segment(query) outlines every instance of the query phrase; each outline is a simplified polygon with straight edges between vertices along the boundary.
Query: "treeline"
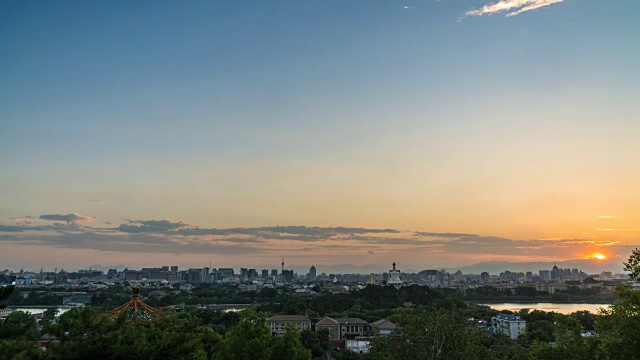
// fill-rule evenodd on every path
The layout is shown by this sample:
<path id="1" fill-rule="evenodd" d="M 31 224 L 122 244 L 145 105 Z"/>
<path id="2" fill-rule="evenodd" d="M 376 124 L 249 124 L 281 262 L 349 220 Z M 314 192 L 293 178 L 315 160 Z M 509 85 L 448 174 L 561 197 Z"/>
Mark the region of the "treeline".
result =
<path id="1" fill-rule="evenodd" d="M 124 313 L 114 320 L 99 316 L 101 310 L 95 307 L 75 308 L 56 318 L 54 310 L 47 310 L 38 326 L 31 315 L 20 312 L 11 313 L 6 320 L 0 322 L 0 359 L 186 359 L 237 360 L 276 359 L 309 360 L 328 351 L 337 360 L 490 359 L 636 359 L 640 351 L 640 292 L 622 287 L 616 291 L 620 299 L 610 309 L 598 315 L 582 312 L 569 315 L 523 310 L 519 314 L 528 322 L 526 332 L 514 341 L 501 334 L 489 334 L 478 323 L 478 318 L 470 319 L 469 314 L 475 306 L 458 307 L 440 303 L 433 297 L 430 305 L 421 305 L 416 308 L 398 307 L 387 318 L 398 325 L 397 336 L 372 338 L 369 354 L 358 354 L 343 350 L 330 350 L 327 333 L 307 331 L 300 333 L 290 326 L 284 336 L 272 335 L 266 324 L 267 313 L 247 309 L 241 312 L 226 312 L 188 307 L 181 312 L 168 312 L 164 318 L 148 324 L 129 321 Z M 43 334 L 55 339 L 44 351 L 39 342 Z M 584 337 L 583 331 L 596 330 L 597 336 Z"/>
<path id="2" fill-rule="evenodd" d="M 169 314 L 162 319 L 149 324 L 142 324 L 128 320 L 125 313 L 114 320 L 100 316 L 96 308 L 86 307 L 73 309 L 64 314 L 56 321 L 51 311 L 46 314 L 41 321 L 42 332 L 38 331 L 32 316 L 21 312 L 11 313 L 0 325 L 0 358 L 5 359 L 205 359 L 227 360 L 234 359 L 254 359 L 278 360 L 283 359 L 304 360 L 311 359 L 311 351 L 306 349 L 300 341 L 300 335 L 293 328 L 284 336 L 272 336 L 270 330 L 265 324 L 265 314 L 259 314 L 250 310 L 244 311 L 235 326 L 223 336 L 205 323 L 199 318 L 190 314 Z M 56 340 L 48 344 L 45 351 L 39 345 L 40 333 L 55 335 Z"/>
<path id="3" fill-rule="evenodd" d="M 493 315 L 498 313 L 490 309 L 482 309 L 474 306 L 470 307 L 467 303 L 452 295 L 454 292 L 449 289 L 437 289 L 416 285 L 404 287 L 397 289 L 393 287 L 371 285 L 361 290 L 334 294 L 326 291 L 312 299 L 304 299 L 289 293 L 278 293 L 270 289 L 271 297 L 267 298 L 260 296 L 261 301 L 258 306 L 257 310 L 277 314 L 305 314 L 310 317 L 347 317 L 360 318 L 369 322 L 373 322 L 388 317 L 393 314 L 395 309 L 404 307 L 417 308 L 424 310 L 434 308 L 449 309 L 467 309 L 469 316 L 483 317 L 489 314 Z"/>

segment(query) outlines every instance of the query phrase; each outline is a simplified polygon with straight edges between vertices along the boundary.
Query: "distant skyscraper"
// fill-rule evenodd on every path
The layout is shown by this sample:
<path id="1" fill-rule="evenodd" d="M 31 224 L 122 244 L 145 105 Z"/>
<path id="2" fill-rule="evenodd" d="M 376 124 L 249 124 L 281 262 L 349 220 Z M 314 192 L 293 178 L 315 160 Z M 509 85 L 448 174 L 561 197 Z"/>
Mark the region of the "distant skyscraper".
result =
<path id="1" fill-rule="evenodd" d="M 575 268 L 571 270 L 571 279 L 574 280 L 579 280 L 579 270 L 576 268 Z"/>
<path id="2" fill-rule="evenodd" d="M 275 276 L 274 277 L 278 275 L 278 273 L 277 269 L 272 269 L 271 272 L 271 276 Z"/>
<path id="3" fill-rule="evenodd" d="M 481 281 L 484 283 L 488 283 L 490 278 L 490 276 L 488 272 L 482 272 L 481 275 Z"/>
<path id="4" fill-rule="evenodd" d="M 551 278 L 551 272 L 548 270 L 539 270 L 539 275 L 542 280 L 549 281 Z"/>
<path id="5" fill-rule="evenodd" d="M 282 275 L 285 280 L 285 281 L 289 282 L 293 281 L 294 274 L 293 270 L 283 270 Z"/>
<path id="6" fill-rule="evenodd" d="M 373 273 L 371 273 L 369 279 L 369 284 L 376 284 L 376 275 Z"/>
<path id="7" fill-rule="evenodd" d="M 315 266 L 311 266 L 309 272 L 309 280 L 314 281 L 316 281 L 315 280 L 317 276 L 317 271 Z"/>
<path id="8" fill-rule="evenodd" d="M 266 278 L 269 277 L 269 273 L 268 269 L 263 269 L 261 273 L 262 277 L 262 278 Z"/>
<path id="9" fill-rule="evenodd" d="M 560 281 L 562 277 L 562 270 L 560 270 L 554 263 L 554 266 L 551 271 L 551 280 L 556 281 Z"/>

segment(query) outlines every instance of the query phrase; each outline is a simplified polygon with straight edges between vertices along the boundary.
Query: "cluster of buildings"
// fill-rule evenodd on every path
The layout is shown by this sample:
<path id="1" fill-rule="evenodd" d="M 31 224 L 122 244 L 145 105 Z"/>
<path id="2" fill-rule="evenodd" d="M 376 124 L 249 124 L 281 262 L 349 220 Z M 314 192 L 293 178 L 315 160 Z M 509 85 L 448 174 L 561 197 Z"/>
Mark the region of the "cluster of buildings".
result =
<path id="1" fill-rule="evenodd" d="M 136 270 L 130 269 L 119 270 L 110 268 L 107 272 L 92 269 L 69 272 L 63 270 L 50 272 L 26 272 L 22 270 L 16 273 L 6 270 L 0 273 L 0 285 L 14 283 L 19 286 L 53 285 L 71 287 L 88 284 L 98 288 L 119 282 L 135 282 L 143 286 L 166 286 L 177 283 L 186 284 L 215 283 L 219 282 L 239 284 L 242 291 L 255 291 L 265 287 L 286 287 L 301 288 L 297 285 L 313 283 L 318 284 L 324 289 L 334 292 L 346 292 L 372 284 L 398 287 L 416 284 L 430 287 L 471 288 L 481 286 L 490 286 L 502 289 L 515 289 L 522 286 L 535 287 L 537 291 L 552 293 L 572 287 L 589 288 L 597 286 L 612 290 L 618 285 L 629 282 L 625 274 L 613 274 L 609 272 L 589 275 L 578 269 L 562 269 L 555 266 L 549 270 L 540 270 L 536 273 L 504 271 L 497 275 L 492 275 L 487 272 L 476 274 L 464 274 L 460 271 L 451 274 L 444 269 L 428 269 L 413 273 L 402 273 L 394 262 L 389 272 L 365 274 L 319 274 L 316 266 L 311 266 L 308 273 L 302 275 L 284 267 L 284 258 L 279 269 L 270 269 L 240 268 L 238 273 L 234 268 L 213 268 L 209 267 L 181 269 L 177 266 L 163 266 Z M 300 289 L 300 295 L 304 297 L 304 289 Z"/>
<path id="2" fill-rule="evenodd" d="M 273 334 L 284 335 L 287 327 L 292 326 L 299 331 L 307 330 L 316 331 L 328 331 L 330 343 L 334 346 L 347 349 L 358 353 L 368 353 L 371 336 L 401 336 L 395 324 L 385 319 L 380 320 L 370 323 L 358 318 L 333 318 L 329 317 L 319 318 L 312 318 L 302 315 L 276 315 L 267 319 L 267 325 L 271 330 Z M 498 314 L 492 318 L 490 324 L 483 324 L 481 327 L 490 331 L 502 333 L 514 339 L 523 334 L 526 328 L 526 321 L 517 315 L 507 314 Z"/>
<path id="3" fill-rule="evenodd" d="M 271 329 L 272 333 L 281 335 L 285 333 L 288 326 L 292 326 L 298 329 L 298 331 L 308 330 L 315 331 L 328 331 L 330 343 L 334 346 L 348 349 L 357 353 L 367 353 L 369 348 L 369 344 L 371 336 L 396 336 L 396 325 L 389 321 L 384 319 L 371 323 L 358 318 L 333 318 L 329 317 L 319 318 L 311 318 L 301 315 L 276 315 L 267 319 L 267 326 Z"/>

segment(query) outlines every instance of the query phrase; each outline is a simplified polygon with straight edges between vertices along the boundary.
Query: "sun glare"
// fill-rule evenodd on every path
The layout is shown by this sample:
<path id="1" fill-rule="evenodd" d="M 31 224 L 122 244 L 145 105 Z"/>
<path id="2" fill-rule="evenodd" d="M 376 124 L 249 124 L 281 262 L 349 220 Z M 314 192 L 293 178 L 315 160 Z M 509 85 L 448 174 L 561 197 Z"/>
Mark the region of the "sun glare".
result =
<path id="1" fill-rule="evenodd" d="M 605 260 L 607 258 L 606 255 L 599 253 L 595 253 L 594 255 L 593 253 L 593 258 L 597 260 Z"/>

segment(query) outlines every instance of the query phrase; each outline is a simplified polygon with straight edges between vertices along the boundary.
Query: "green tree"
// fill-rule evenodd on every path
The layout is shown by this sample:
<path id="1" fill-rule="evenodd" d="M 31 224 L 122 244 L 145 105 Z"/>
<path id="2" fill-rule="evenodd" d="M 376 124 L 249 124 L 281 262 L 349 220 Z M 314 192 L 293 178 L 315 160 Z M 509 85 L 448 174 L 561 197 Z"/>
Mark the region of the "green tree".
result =
<path id="1" fill-rule="evenodd" d="M 573 313 L 569 316 L 576 318 L 580 323 L 580 324 L 584 330 L 594 330 L 595 328 L 595 324 L 597 317 L 595 314 L 588 311 L 578 311 Z"/>
<path id="2" fill-rule="evenodd" d="M 284 336 L 275 336 L 271 334 L 271 330 L 266 326 L 266 314 L 248 309 L 241 311 L 241 318 L 238 324 L 230 331 L 226 335 L 225 339 L 220 343 L 219 350 L 214 356 L 215 359 L 222 360 L 235 360 L 278 359 L 311 360 L 311 351 L 304 348 L 300 340 L 299 334 L 296 329 L 292 327 L 288 327 Z"/>
<path id="3" fill-rule="evenodd" d="M 0 339 L 25 339 L 34 340 L 38 339 L 39 334 L 38 333 L 36 321 L 32 314 L 20 311 L 13 311 L 7 316 L 5 320 L 0 322 Z"/>
<path id="4" fill-rule="evenodd" d="M 272 338 L 270 329 L 266 325 L 266 315 L 249 309 L 245 309 L 238 324 L 230 331 L 226 335 L 225 340 L 221 343 L 219 353 L 216 354 L 216 359 L 223 360 L 245 360 L 268 359 L 271 357 L 271 342 Z"/>
<path id="5" fill-rule="evenodd" d="M 531 359 L 549 360 L 564 359 L 589 360 L 597 358 L 598 339 L 594 338 L 585 338 L 581 336 L 582 327 L 576 318 L 563 315 L 556 315 L 555 328 L 555 342 L 553 345 L 546 342 L 536 340 L 530 350 L 529 355 Z"/>
<path id="6" fill-rule="evenodd" d="M 320 331 L 305 330 L 301 331 L 300 336 L 301 342 L 305 348 L 311 350 L 313 356 L 317 357 L 320 356 L 326 352 L 329 346 L 329 332 L 327 329 L 323 329 Z"/>
<path id="7" fill-rule="evenodd" d="M 15 311 L 10 313 L 4 321 L 0 321 L 0 359 L 38 359 L 43 353 L 37 345 L 37 341 L 39 336 L 35 319 L 31 314 L 20 311 Z"/>
<path id="8" fill-rule="evenodd" d="M 621 286 L 614 290 L 619 299 L 608 309 L 601 309 L 599 318 L 596 322 L 596 330 L 602 340 L 602 348 L 605 353 L 609 355 L 611 359 L 635 359 L 640 353 L 640 291 L 634 290 L 627 286 Z"/>
<path id="9" fill-rule="evenodd" d="M 60 331 L 59 330 L 58 322 L 56 317 L 59 312 L 58 308 L 48 308 L 43 314 L 40 323 L 42 329 L 41 332 L 43 334 L 50 334 L 59 335 Z"/>
<path id="10" fill-rule="evenodd" d="M 114 320 L 104 317 L 100 317 L 95 308 L 87 307 L 82 309 L 73 309 L 61 316 L 60 322 L 64 332 L 59 344 L 53 344 L 47 349 L 46 354 L 47 359 L 201 359 L 207 359 L 206 345 L 215 347 L 216 340 L 195 318 L 189 319 L 178 319 L 172 314 L 166 314 L 164 318 L 149 324 L 143 324 L 128 320 L 124 312 Z"/>
<path id="11" fill-rule="evenodd" d="M 555 339 L 554 337 L 555 327 L 553 322 L 546 320 L 540 320 L 528 323 L 527 324 L 526 331 L 525 333 L 529 341 L 553 342 Z"/>
<path id="12" fill-rule="evenodd" d="M 640 249 L 636 248 L 632 252 L 631 256 L 629 257 L 628 262 L 623 263 L 624 265 L 624 270 L 630 272 L 629 277 L 639 282 L 640 276 Z"/>
<path id="13" fill-rule="evenodd" d="M 491 359 L 518 360 L 524 360 L 528 359 L 528 349 L 524 347 L 522 342 L 517 340 L 512 340 L 505 334 L 499 332 L 489 336 L 483 337 L 483 344 L 490 349 L 491 355 Z"/>
<path id="14" fill-rule="evenodd" d="M 375 360 L 407 360 L 430 359 L 463 359 L 467 360 L 488 358 L 488 350 L 482 344 L 482 335 L 477 329 L 467 327 L 466 323 L 457 312 L 440 309 L 426 311 L 418 311 L 401 319 L 400 328 L 403 335 L 398 338 L 379 337 L 372 340 L 368 358 Z"/>
<path id="15" fill-rule="evenodd" d="M 272 347 L 273 345 L 271 360 L 289 359 L 292 360 L 312 360 L 312 355 L 311 350 L 306 349 L 302 344 L 300 340 L 300 335 L 297 329 L 293 324 L 287 325 L 285 334 L 281 336 L 277 336 L 273 341 Z"/>
<path id="16" fill-rule="evenodd" d="M 14 285 L 9 285 L 11 286 L 4 286 L 0 287 L 0 309 L 7 307 L 7 304 L 4 302 L 11 296 L 14 291 L 15 287 Z"/>

